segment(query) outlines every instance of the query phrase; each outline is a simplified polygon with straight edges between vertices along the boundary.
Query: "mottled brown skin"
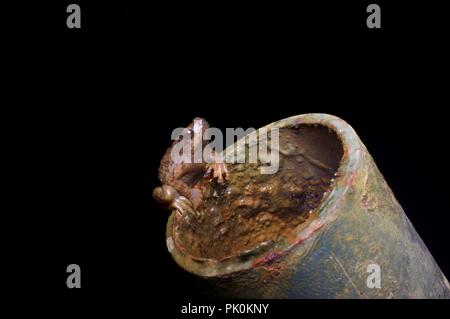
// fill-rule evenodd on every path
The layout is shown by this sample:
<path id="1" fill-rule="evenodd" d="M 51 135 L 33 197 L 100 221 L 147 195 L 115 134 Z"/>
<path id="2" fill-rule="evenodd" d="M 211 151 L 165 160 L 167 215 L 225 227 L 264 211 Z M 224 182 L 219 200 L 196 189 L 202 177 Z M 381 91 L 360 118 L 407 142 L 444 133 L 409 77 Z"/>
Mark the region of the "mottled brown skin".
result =
<path id="1" fill-rule="evenodd" d="M 225 163 L 176 163 L 172 160 L 171 153 L 174 146 L 182 140 L 180 139 L 174 141 L 170 148 L 166 152 L 161 161 L 159 169 L 159 179 L 163 185 L 155 189 L 153 193 L 153 197 L 164 206 L 170 209 L 176 209 L 183 215 L 186 213 L 195 214 L 196 210 L 200 207 L 202 200 L 202 194 L 198 184 L 202 179 L 215 178 L 218 183 L 222 183 L 227 173 L 227 169 Z M 193 138 L 195 133 L 203 135 L 209 126 L 206 120 L 199 118 L 195 118 L 190 125 L 186 127 L 184 132 Z M 191 143 L 191 154 L 192 158 L 196 147 L 195 143 Z M 203 149 L 208 142 L 202 139 L 200 147 Z"/>

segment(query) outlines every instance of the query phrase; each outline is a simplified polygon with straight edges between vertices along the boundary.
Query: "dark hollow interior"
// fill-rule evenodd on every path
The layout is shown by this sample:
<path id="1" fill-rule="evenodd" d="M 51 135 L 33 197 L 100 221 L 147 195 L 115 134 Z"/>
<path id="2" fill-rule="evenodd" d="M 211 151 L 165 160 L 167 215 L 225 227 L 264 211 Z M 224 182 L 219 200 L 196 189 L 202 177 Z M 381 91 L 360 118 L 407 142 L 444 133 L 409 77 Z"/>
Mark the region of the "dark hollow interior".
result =
<path id="1" fill-rule="evenodd" d="M 343 153 L 342 145 L 337 135 L 326 127 L 318 125 L 299 125 L 301 126 L 279 129 L 279 169 L 275 174 L 265 175 L 260 173 L 260 164 L 227 164 L 229 172 L 225 183 L 221 184 L 212 181 L 201 187 L 204 199 L 199 218 L 186 218 L 178 222 L 175 229 L 177 243 L 187 252 L 193 256 L 218 260 L 250 251 L 262 244 L 290 236 L 310 219 L 317 217 L 316 210 L 330 186 L 337 170 Z"/>

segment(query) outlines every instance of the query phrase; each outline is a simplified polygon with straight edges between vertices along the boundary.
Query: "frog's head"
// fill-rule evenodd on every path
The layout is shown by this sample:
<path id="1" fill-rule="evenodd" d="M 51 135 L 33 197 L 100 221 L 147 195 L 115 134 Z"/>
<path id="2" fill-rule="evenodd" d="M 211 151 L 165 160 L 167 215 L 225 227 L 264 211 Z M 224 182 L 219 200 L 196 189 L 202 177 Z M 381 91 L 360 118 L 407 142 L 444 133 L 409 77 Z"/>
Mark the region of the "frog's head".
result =
<path id="1" fill-rule="evenodd" d="M 201 136 L 203 141 L 203 139 L 205 131 L 209 128 L 209 124 L 208 123 L 205 119 L 198 117 L 197 117 L 193 119 L 193 120 L 185 129 L 183 132 L 182 136 L 189 136 L 192 140 L 195 136 Z"/>

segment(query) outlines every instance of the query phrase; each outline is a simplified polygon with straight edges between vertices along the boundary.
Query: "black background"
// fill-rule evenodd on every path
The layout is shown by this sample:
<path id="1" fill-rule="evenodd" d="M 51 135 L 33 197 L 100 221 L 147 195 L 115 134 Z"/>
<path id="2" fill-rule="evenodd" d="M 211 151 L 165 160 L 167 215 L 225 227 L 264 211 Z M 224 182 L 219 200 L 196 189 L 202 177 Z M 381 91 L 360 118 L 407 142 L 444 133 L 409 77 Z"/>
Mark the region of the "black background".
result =
<path id="1" fill-rule="evenodd" d="M 450 273 L 448 222 L 448 136 L 448 91 L 440 65 L 444 59 L 443 40 L 449 36 L 444 30 L 445 11 L 428 1 L 377 1 L 382 11 L 382 29 L 367 29 L 367 1 L 258 2 L 185 0 L 169 2 L 121 3 L 80 1 L 82 28 L 69 30 L 66 26 L 66 1 L 26 4 L 1 3 L 1 89 L 0 128 L 5 139 L 2 145 L 2 190 L 7 196 L 8 209 L 2 211 L 8 250 L 14 255 L 3 262 L 13 271 L 9 277 L 20 293 L 36 289 L 68 300 L 85 296 L 98 298 L 105 295 L 150 297 L 156 293 L 157 305 L 176 305 L 202 294 L 196 279 L 179 268 L 167 252 L 164 233 L 168 214 L 153 202 L 150 191 L 158 185 L 157 168 L 164 151 L 170 144 L 170 133 L 176 127 L 185 126 L 196 116 L 205 117 L 214 127 L 258 127 L 289 116 L 311 112 L 331 113 L 344 119 L 352 125 L 366 145 L 408 216 L 447 277 Z M 80 264 L 82 271 L 82 290 L 75 291 L 66 288 L 66 266 L 72 263 Z"/>

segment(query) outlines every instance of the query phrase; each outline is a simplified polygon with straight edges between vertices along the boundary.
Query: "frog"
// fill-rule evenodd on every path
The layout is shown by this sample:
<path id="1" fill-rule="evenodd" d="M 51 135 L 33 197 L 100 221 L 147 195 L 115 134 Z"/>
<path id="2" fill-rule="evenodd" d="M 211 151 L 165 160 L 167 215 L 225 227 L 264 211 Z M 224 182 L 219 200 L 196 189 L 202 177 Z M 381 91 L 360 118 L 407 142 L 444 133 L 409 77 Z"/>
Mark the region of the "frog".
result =
<path id="1" fill-rule="evenodd" d="M 172 144 L 165 153 L 161 161 L 159 169 L 159 176 L 162 186 L 154 188 L 153 196 L 156 201 L 169 210 L 175 210 L 183 216 L 188 216 L 201 217 L 200 210 L 202 203 L 202 194 L 201 189 L 202 183 L 213 181 L 220 184 L 225 183 L 228 172 L 227 166 L 221 159 L 217 152 L 212 152 L 212 161 L 210 164 L 202 159 L 200 163 L 183 162 L 177 162 L 172 159 L 172 151 L 175 145 L 181 142 L 184 139 L 178 138 Z M 203 139 L 195 139 L 196 133 L 203 137 L 205 132 L 209 127 L 209 123 L 204 118 L 196 117 L 187 127 L 183 129 L 181 136 L 189 136 L 191 139 L 191 156 L 193 156 L 195 147 L 201 147 L 202 151 L 206 145 L 207 141 Z"/>

